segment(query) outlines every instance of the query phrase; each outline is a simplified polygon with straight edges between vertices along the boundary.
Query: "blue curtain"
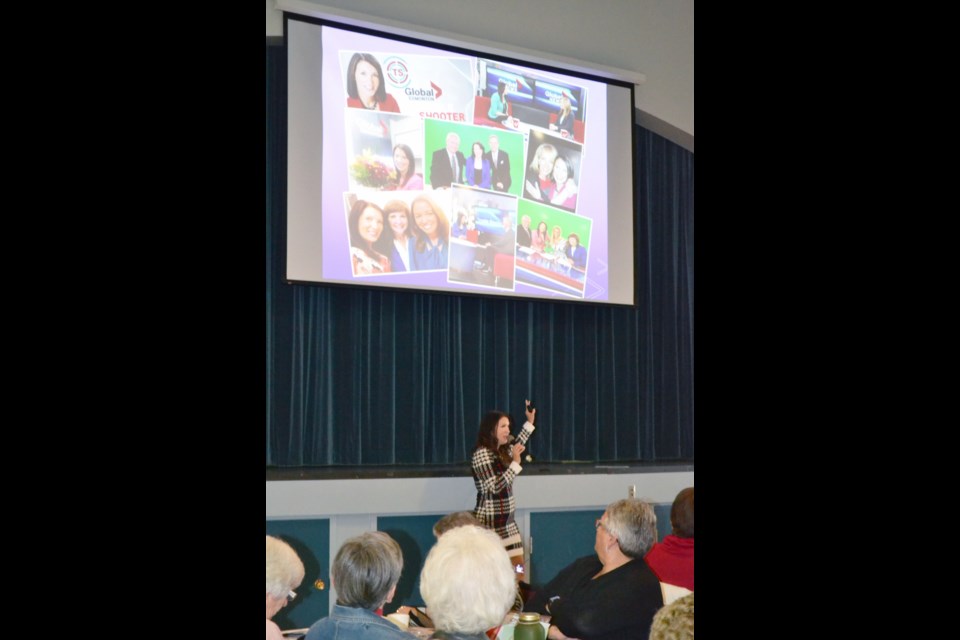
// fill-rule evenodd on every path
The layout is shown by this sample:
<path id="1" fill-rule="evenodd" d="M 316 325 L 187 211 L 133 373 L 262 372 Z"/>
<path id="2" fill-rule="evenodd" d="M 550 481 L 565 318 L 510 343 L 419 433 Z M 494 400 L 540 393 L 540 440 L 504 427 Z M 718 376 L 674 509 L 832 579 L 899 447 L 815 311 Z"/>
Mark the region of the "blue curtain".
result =
<path id="1" fill-rule="evenodd" d="M 502 409 L 522 424 L 524 399 L 533 399 L 538 407 L 537 434 L 530 447 L 537 460 L 660 461 L 694 461 L 693 225 L 694 154 L 638 126 L 635 155 L 640 169 L 636 186 L 636 308 L 287 284 L 283 279 L 285 254 L 286 122 L 286 75 L 283 47 L 267 46 L 266 113 L 266 240 L 267 246 L 266 465 L 284 467 L 332 465 L 437 465 L 469 461 L 481 415 L 491 409 Z"/>

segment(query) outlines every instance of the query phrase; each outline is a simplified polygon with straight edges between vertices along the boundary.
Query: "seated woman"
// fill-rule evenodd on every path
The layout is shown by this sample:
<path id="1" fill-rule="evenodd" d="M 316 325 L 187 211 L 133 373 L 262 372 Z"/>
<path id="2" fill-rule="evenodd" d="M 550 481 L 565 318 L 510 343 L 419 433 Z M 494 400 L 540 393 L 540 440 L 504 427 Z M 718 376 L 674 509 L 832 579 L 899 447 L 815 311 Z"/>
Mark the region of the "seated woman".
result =
<path id="1" fill-rule="evenodd" d="M 556 131 L 560 131 L 564 138 L 574 138 L 574 119 L 571 102 L 568 96 L 564 94 L 560 99 L 561 108 L 558 114 L 556 124 L 551 124 L 550 129 Z"/>
<path id="2" fill-rule="evenodd" d="M 531 236 L 531 248 L 541 253 L 545 252 L 547 241 L 547 229 L 548 227 L 545 221 L 541 221 Z"/>
<path id="3" fill-rule="evenodd" d="M 571 210 L 576 210 L 576 205 L 578 188 L 574 178 L 574 171 L 571 162 L 563 155 L 558 155 L 554 163 L 553 176 L 553 185 L 550 191 L 549 200 L 551 204 Z"/>
<path id="4" fill-rule="evenodd" d="M 299 586 L 303 579 L 305 572 L 304 566 L 298 555 L 291 546 L 281 539 L 267 535 L 266 540 L 266 640 L 282 640 L 282 634 L 278 626 L 270 619 L 295 598 L 296 594 L 293 590 Z"/>
<path id="5" fill-rule="evenodd" d="M 647 563 L 662 582 L 682 587 L 694 592 L 694 487 L 688 487 L 679 492 L 673 503 L 670 514 L 671 534 L 665 536 L 662 542 L 655 544 L 645 557 Z"/>
<path id="6" fill-rule="evenodd" d="M 577 268 L 585 269 L 586 265 L 587 253 L 585 248 L 579 244 L 579 236 L 575 233 L 571 233 L 567 239 L 567 245 L 563 254 L 568 262 Z"/>
<path id="7" fill-rule="evenodd" d="M 337 600 L 330 616 L 320 619 L 312 625 L 305 636 L 306 640 L 390 639 L 410 640 L 410 636 L 394 624 L 374 612 L 392 600 L 402 571 L 403 561 L 400 546 L 386 533 L 377 531 L 365 533 L 347 540 L 338 551 L 331 569 L 331 579 L 337 594 Z"/>
<path id="8" fill-rule="evenodd" d="M 490 103 L 490 107 L 487 114 L 488 118 L 501 124 L 509 118 L 506 99 L 507 89 L 507 85 L 505 81 L 499 80 L 497 92 L 491 96 Z"/>
<path id="9" fill-rule="evenodd" d="M 408 145 L 400 143 L 394 147 L 393 156 L 395 166 L 396 180 L 394 184 L 394 189 L 399 190 L 423 190 L 424 186 L 423 178 L 415 172 L 416 164 L 413 151 Z"/>
<path id="10" fill-rule="evenodd" d="M 512 565 L 497 533 L 477 526 L 467 525 L 448 530 L 440 536 L 426 558 L 420 577 L 420 590 L 436 629 L 431 639 L 487 640 L 486 631 L 499 627 L 515 601 L 517 586 Z"/>
<path id="11" fill-rule="evenodd" d="M 660 609 L 655 615 L 651 626 L 649 640 L 694 640 L 694 592 L 687 595 Z"/>
<path id="12" fill-rule="evenodd" d="M 490 163 L 485 157 L 485 149 L 481 142 L 474 142 L 472 146 L 472 153 L 466 162 L 466 180 L 468 185 L 473 186 L 478 186 L 485 189 L 491 189 L 491 174 Z"/>
<path id="13" fill-rule="evenodd" d="M 550 238 L 549 243 L 552 249 L 553 253 L 560 255 L 565 253 L 567 241 L 563 234 L 561 227 L 559 225 L 555 225 Z"/>
<path id="14" fill-rule="evenodd" d="M 386 92 L 383 83 L 383 72 L 379 62 L 372 54 L 359 52 L 353 54 L 348 65 L 347 74 L 347 107 L 398 113 L 400 109 L 394 97 Z"/>
<path id="15" fill-rule="evenodd" d="M 448 243 L 449 224 L 442 210 L 428 195 L 422 195 L 415 198 L 410 205 L 414 217 L 416 238 L 413 254 L 413 270 L 427 270 L 446 269 L 448 264 L 449 242 Z"/>
<path id="16" fill-rule="evenodd" d="M 383 232 L 375 248 L 381 255 L 389 256 L 390 272 L 398 272 L 409 271 L 412 263 L 412 253 L 415 241 L 415 237 L 408 207 L 406 203 L 400 200 L 392 200 L 387 202 L 383 210 L 390 230 Z"/>
<path id="17" fill-rule="evenodd" d="M 657 538 L 656 519 L 653 508 L 645 502 L 632 498 L 617 501 L 609 505 L 601 518 L 596 521 L 595 555 L 580 558 L 564 569 L 544 587 L 540 589 L 525 610 L 551 615 L 548 637 L 552 640 L 575 638 L 582 640 L 618 640 L 626 638 L 647 640 L 654 615 L 663 605 L 660 583 L 643 558 Z"/>
<path id="18" fill-rule="evenodd" d="M 451 238 L 465 238 L 468 230 L 468 216 L 465 210 L 461 209 L 458 213 L 456 222 L 451 229 Z"/>
<path id="19" fill-rule="evenodd" d="M 390 262 L 388 258 L 376 250 L 384 225 L 384 212 L 379 206 L 364 200 L 357 200 L 351 209 L 348 220 L 348 227 L 351 246 L 350 252 L 352 268 L 354 276 L 376 274 L 390 272 Z"/>

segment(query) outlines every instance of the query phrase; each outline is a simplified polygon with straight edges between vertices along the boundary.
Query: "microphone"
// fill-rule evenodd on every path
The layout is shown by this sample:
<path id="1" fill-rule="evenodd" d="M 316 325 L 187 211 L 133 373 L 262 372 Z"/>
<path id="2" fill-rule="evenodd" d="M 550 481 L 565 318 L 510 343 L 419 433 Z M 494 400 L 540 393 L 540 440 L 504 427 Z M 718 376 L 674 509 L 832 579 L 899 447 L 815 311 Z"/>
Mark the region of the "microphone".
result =
<path id="1" fill-rule="evenodd" d="M 515 443 L 516 439 L 512 434 L 508 436 L 508 440 L 507 442 L 508 446 L 512 446 Z M 525 461 L 529 463 L 533 461 L 533 457 L 529 453 L 524 457 Z"/>

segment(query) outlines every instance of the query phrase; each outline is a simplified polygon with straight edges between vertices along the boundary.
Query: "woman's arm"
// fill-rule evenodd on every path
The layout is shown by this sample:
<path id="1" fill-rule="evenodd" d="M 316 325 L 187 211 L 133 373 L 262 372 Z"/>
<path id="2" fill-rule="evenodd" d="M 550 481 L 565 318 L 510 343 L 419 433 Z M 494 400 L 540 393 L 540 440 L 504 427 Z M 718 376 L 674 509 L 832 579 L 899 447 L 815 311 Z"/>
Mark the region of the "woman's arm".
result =
<path id="1" fill-rule="evenodd" d="M 473 476 L 479 480 L 482 493 L 492 495 L 498 493 L 511 484 L 518 473 L 522 470 L 518 462 L 514 460 L 502 475 L 497 475 L 494 469 L 495 453 L 482 446 L 474 452 L 472 459 Z"/>
<path id="2" fill-rule="evenodd" d="M 517 438 L 516 442 L 525 445 L 535 428 L 534 424 L 536 416 L 536 409 L 531 409 L 525 405 L 525 412 L 527 420 L 523 426 L 521 431 Z"/>
<path id="3" fill-rule="evenodd" d="M 474 173 L 474 156 L 472 155 L 467 159 L 466 166 L 466 180 L 467 184 L 471 186 L 475 186 Z"/>
<path id="4" fill-rule="evenodd" d="M 528 174 L 527 178 L 525 180 L 525 189 L 528 195 L 538 200 L 542 200 L 538 182 L 539 182 L 538 178 L 535 176 L 532 182 Z"/>

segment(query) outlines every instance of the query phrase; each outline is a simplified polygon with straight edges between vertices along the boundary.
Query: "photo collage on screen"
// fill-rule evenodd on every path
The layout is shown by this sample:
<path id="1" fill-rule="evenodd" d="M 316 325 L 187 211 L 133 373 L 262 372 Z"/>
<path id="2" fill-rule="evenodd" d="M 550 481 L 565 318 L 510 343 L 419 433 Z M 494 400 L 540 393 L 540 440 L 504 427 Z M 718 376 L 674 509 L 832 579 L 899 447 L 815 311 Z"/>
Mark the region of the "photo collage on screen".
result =
<path id="1" fill-rule="evenodd" d="M 339 51 L 346 105 L 344 128 L 348 190 L 343 195 L 353 277 L 386 277 L 399 272 L 444 271 L 448 284 L 515 291 L 518 283 L 576 298 L 584 298 L 592 223 L 588 203 L 578 191 L 578 177 L 585 158 L 586 88 L 560 82 L 519 67 L 480 58 L 458 55 L 421 55 L 343 50 Z"/>

